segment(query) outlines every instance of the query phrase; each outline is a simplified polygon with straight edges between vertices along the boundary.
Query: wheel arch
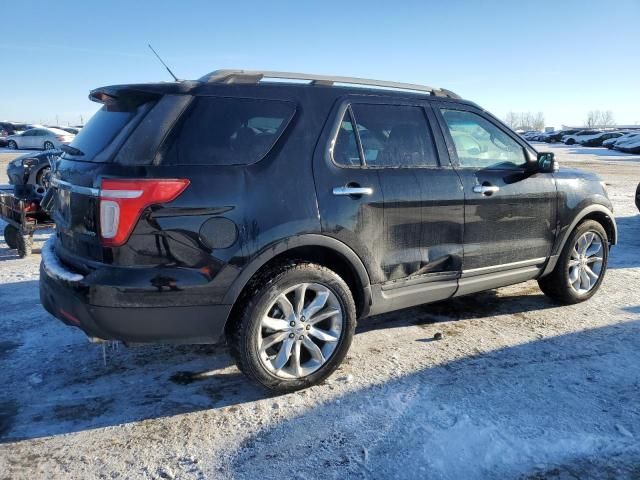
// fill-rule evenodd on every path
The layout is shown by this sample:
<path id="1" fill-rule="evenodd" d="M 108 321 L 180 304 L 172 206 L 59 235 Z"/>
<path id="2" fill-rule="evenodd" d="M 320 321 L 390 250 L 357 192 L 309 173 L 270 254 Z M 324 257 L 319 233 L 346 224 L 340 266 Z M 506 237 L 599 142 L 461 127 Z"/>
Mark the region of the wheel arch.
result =
<path id="1" fill-rule="evenodd" d="M 235 312 L 242 294 L 250 283 L 254 279 L 276 262 L 291 260 L 302 260 L 320 264 L 336 272 L 348 285 L 353 295 L 356 306 L 358 318 L 367 316 L 370 307 L 371 295 L 370 278 L 364 264 L 360 258 L 349 246 L 334 238 L 318 234 L 308 234 L 282 240 L 277 243 L 266 248 L 253 259 L 249 265 L 245 266 L 242 272 L 229 289 L 223 299 L 223 303 L 233 305 L 227 324 L 236 317 Z"/>
<path id="2" fill-rule="evenodd" d="M 553 254 L 550 258 L 541 276 L 545 276 L 552 272 L 568 239 L 571 234 L 579 224 L 586 220 L 594 220 L 601 224 L 605 230 L 607 234 L 609 245 L 614 245 L 617 243 L 618 235 L 617 227 L 613 213 L 610 209 L 603 205 L 599 204 L 593 204 L 580 211 L 575 217 L 567 229 L 563 233 L 560 241 L 555 249 Z"/>

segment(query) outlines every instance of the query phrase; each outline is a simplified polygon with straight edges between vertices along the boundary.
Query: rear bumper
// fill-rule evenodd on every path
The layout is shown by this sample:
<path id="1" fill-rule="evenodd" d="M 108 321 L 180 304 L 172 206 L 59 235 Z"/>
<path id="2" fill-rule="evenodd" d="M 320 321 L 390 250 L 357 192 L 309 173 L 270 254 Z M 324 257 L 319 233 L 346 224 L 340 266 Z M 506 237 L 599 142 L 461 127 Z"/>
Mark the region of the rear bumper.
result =
<path id="1" fill-rule="evenodd" d="M 221 339 L 232 305 L 190 305 L 184 302 L 193 294 L 182 291 L 162 291 L 162 307 L 146 302 L 144 292 L 128 291 L 127 286 L 104 285 L 96 282 L 105 277 L 97 272 L 84 276 L 69 270 L 58 260 L 50 240 L 43 249 L 42 261 L 40 267 L 40 295 L 41 303 L 47 311 L 66 324 L 80 328 L 90 337 L 131 342 L 204 343 L 215 343 Z M 103 290 L 119 290 L 118 297 L 126 307 L 118 302 L 108 306 L 95 298 L 104 299 Z M 149 275 L 153 277 L 152 269 L 148 269 Z M 136 277 L 139 281 L 139 270 Z"/>

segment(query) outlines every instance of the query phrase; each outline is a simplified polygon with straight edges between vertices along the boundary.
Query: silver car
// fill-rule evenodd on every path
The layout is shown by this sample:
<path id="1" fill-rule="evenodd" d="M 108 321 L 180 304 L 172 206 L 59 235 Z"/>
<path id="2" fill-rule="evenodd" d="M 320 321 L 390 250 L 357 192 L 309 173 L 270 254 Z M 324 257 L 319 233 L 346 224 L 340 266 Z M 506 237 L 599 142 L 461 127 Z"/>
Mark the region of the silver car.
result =
<path id="1" fill-rule="evenodd" d="M 39 149 L 48 150 L 58 148 L 62 145 L 69 144 L 76 136 L 60 129 L 43 127 L 41 128 L 34 128 L 26 131 L 20 134 L 11 135 L 6 137 L 7 143 L 7 147 L 11 149 Z"/>

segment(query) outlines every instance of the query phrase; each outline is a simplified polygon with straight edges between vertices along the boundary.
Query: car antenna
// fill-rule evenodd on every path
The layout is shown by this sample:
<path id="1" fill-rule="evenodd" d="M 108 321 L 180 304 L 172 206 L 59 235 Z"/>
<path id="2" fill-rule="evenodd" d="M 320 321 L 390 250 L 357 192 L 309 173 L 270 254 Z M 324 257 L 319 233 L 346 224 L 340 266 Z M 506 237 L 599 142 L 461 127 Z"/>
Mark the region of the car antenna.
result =
<path id="1" fill-rule="evenodd" d="M 173 77 L 176 82 L 181 82 L 178 78 L 171 70 L 161 58 L 158 54 L 149 43 L 148 46 L 154 54 L 166 69 L 171 76 Z"/>

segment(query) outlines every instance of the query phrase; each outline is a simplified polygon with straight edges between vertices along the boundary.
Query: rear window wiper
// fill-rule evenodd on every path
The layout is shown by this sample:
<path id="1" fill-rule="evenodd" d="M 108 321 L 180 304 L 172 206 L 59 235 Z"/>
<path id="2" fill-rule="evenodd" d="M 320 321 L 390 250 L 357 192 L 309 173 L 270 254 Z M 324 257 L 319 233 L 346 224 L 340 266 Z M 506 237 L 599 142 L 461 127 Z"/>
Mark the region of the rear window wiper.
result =
<path id="1" fill-rule="evenodd" d="M 60 149 L 61 148 L 64 152 L 74 156 L 83 156 L 86 154 L 79 149 L 78 148 L 67 145 L 61 145 Z"/>

